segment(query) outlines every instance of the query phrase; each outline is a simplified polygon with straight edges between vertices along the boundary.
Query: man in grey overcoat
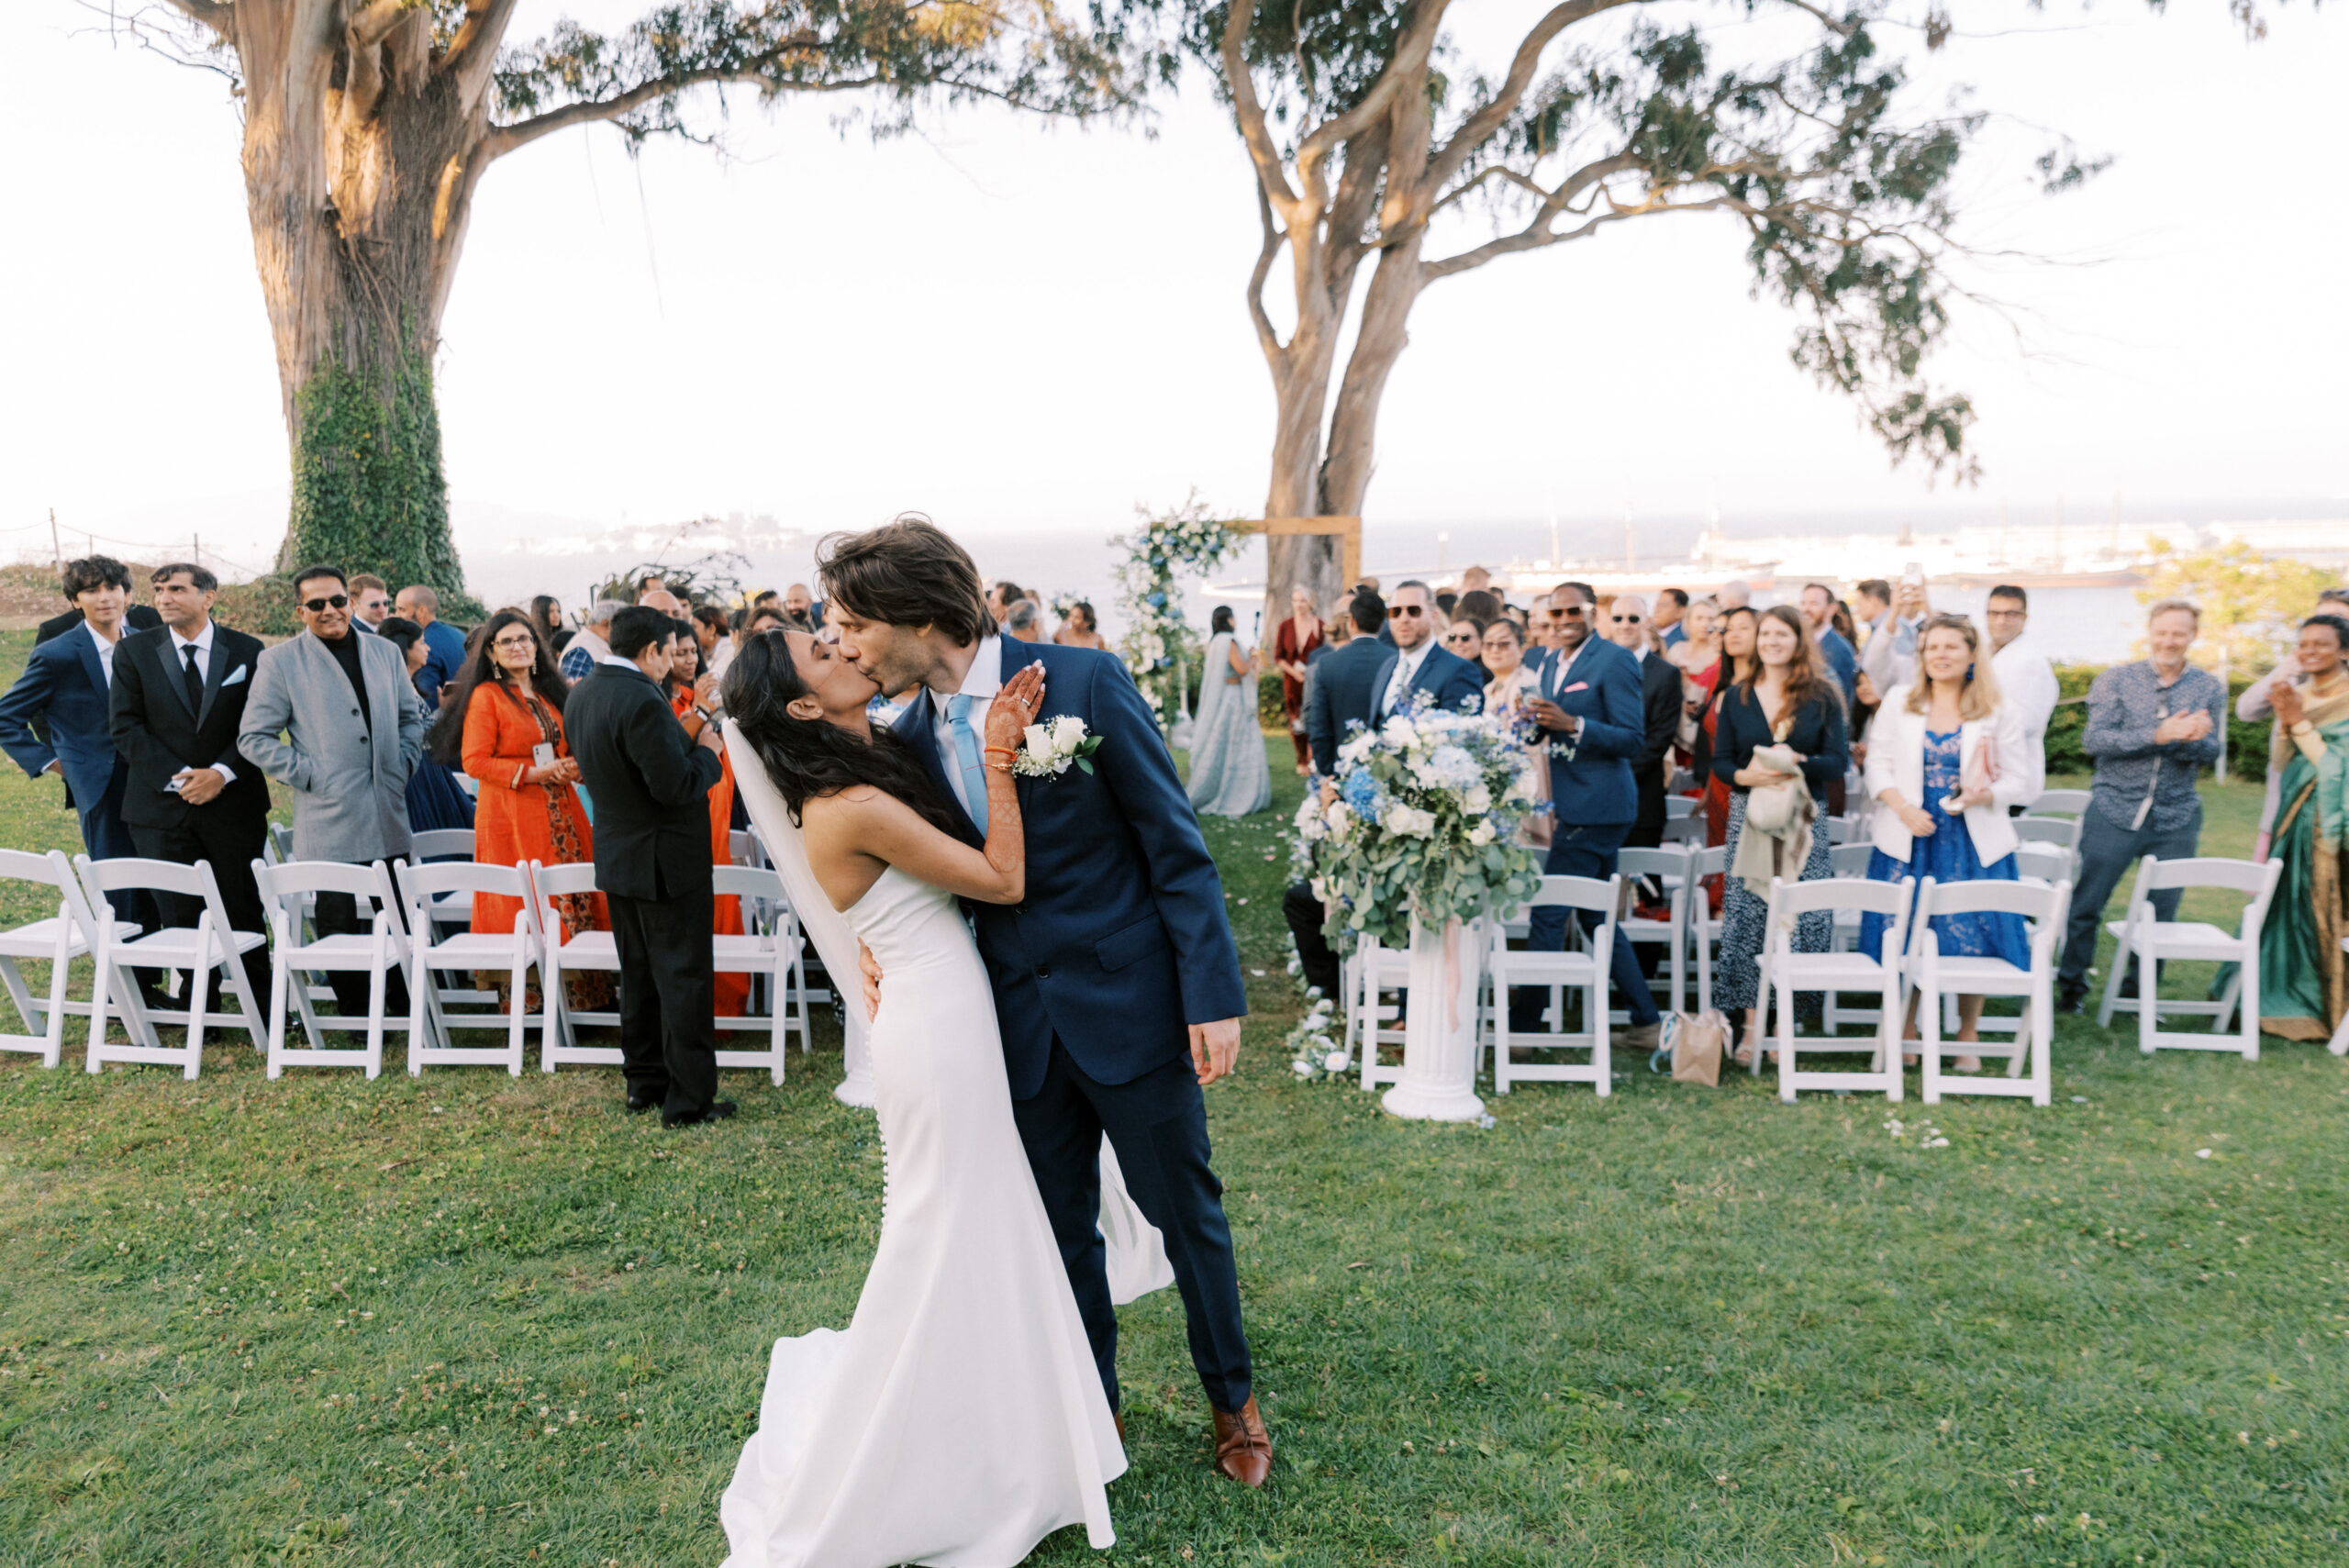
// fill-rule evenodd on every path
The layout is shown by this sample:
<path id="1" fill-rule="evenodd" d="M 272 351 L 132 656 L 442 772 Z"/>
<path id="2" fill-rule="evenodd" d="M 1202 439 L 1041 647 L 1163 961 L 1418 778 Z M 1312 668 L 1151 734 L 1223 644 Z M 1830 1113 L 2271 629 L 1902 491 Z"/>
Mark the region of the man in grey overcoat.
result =
<path id="1" fill-rule="evenodd" d="M 262 652 L 237 743 L 240 754 L 294 792 L 293 857 L 361 864 L 408 854 L 412 848 L 405 790 L 420 757 L 425 718 L 400 651 L 385 639 L 353 634 L 347 579 L 338 567 L 319 565 L 303 568 L 295 580 L 296 611 L 306 631 Z M 320 894 L 312 923 L 319 935 L 366 932 L 351 895 Z M 359 972 L 333 972 L 329 979 L 345 1017 L 366 1011 L 367 977 Z M 407 1010 L 405 985 L 395 973 L 385 1006 L 395 1017 Z"/>

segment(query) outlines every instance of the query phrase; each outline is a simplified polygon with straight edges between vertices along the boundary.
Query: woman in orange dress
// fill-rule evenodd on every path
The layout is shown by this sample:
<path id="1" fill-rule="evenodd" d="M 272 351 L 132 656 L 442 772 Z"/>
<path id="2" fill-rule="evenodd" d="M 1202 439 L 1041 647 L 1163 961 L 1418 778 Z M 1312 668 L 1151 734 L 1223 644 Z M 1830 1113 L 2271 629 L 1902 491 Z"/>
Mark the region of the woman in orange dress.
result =
<path id="1" fill-rule="evenodd" d="M 580 773 L 564 738 L 561 715 L 567 688 L 526 613 L 508 607 L 496 613 L 478 637 L 431 735 L 436 752 L 454 751 L 462 770 L 481 785 L 475 806 L 475 862 L 511 866 L 533 860 L 549 865 L 592 862 L 592 831 L 573 784 Z M 601 894 L 562 895 L 553 900 L 566 940 L 584 930 L 609 929 Z M 473 931 L 510 935 L 520 900 L 480 894 L 473 901 Z M 605 1010 L 613 1004 L 610 975 L 584 971 L 568 975 L 570 1002 L 578 1010 Z"/>
<path id="2" fill-rule="evenodd" d="M 672 662 L 667 685 L 672 706 L 693 742 L 710 720 L 718 678 L 702 668 L 701 651 L 690 621 L 680 621 L 670 649 Z M 721 778 L 707 793 L 713 866 L 731 865 L 731 819 L 735 785 L 729 755 L 720 747 Z M 713 982 L 716 1017 L 739 1017 L 747 1014 L 751 978 L 748 974 L 718 973 Z M 740 899 L 722 895 L 714 903 L 713 929 L 714 935 L 743 935 Z"/>

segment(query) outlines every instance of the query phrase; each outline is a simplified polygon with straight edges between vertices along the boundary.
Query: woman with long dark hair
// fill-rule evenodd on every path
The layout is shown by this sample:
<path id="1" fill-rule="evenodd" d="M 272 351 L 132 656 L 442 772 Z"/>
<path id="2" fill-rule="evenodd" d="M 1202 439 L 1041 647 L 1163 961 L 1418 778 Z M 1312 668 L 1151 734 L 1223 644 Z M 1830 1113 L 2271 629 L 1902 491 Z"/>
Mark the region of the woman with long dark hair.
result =
<path id="1" fill-rule="evenodd" d="M 529 618 L 543 649 L 558 660 L 573 634 L 563 623 L 560 602 L 553 595 L 539 595 L 530 600 Z"/>
<path id="2" fill-rule="evenodd" d="M 1773 785 L 1781 775 L 1753 764 L 1756 750 L 1785 745 L 1799 758 L 1801 773 L 1814 803 L 1823 800 L 1827 783 L 1843 778 L 1848 765 L 1848 741 L 1842 693 L 1798 608 L 1781 604 L 1762 611 L 1754 627 L 1754 661 L 1720 698 L 1711 760 L 1712 774 L 1731 787 L 1725 863 L 1735 868 L 1753 789 Z M 1760 995 L 1755 959 L 1764 949 L 1768 903 L 1733 873 L 1725 878 L 1719 958 L 1714 973 L 1714 1004 L 1733 1018 L 1742 1009 L 1746 1047 L 1753 1050 L 1768 999 Z M 1832 914 L 1820 911 L 1800 916 L 1792 947 L 1800 952 L 1826 952 L 1832 942 Z M 1815 821 L 1799 881 L 1827 880 L 1834 873 L 1825 823 Z"/>
<path id="3" fill-rule="evenodd" d="M 495 865 L 587 863 L 594 859 L 592 829 L 575 786 L 580 773 L 563 733 L 562 713 L 569 690 L 528 614 L 511 607 L 498 611 L 483 627 L 427 739 L 434 756 L 455 762 L 480 784 L 474 817 L 476 862 Z M 563 895 L 553 900 L 567 940 L 584 931 L 610 929 L 600 894 Z M 510 935 L 519 900 L 477 894 L 473 904 L 473 931 Z M 567 975 L 573 1005 L 584 1011 L 610 1006 L 611 976 L 594 971 Z"/>

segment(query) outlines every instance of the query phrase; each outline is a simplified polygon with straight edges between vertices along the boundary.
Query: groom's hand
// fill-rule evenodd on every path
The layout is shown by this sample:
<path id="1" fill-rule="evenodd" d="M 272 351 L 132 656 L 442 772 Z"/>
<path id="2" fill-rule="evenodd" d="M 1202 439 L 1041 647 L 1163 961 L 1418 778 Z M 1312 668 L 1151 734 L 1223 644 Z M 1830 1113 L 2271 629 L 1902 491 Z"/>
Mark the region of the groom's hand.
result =
<path id="1" fill-rule="evenodd" d="M 1203 1088 L 1234 1071 L 1241 1035 L 1240 1020 L 1236 1018 L 1188 1026 L 1190 1050 L 1198 1083 Z"/>
<path id="2" fill-rule="evenodd" d="M 859 946 L 859 960 L 864 1000 L 866 1004 L 869 1023 L 875 1018 L 880 1001 L 880 986 L 884 973 L 867 946 L 860 940 Z"/>

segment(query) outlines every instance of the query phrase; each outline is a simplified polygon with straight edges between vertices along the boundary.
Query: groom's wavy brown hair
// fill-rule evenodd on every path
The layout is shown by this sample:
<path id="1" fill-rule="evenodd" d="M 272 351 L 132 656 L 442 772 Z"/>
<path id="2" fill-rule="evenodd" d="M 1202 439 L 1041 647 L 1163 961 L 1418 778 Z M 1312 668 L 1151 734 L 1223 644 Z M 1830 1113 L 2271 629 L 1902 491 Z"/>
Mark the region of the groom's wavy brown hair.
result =
<path id="1" fill-rule="evenodd" d="M 909 628 L 933 625 L 959 644 L 970 644 L 997 629 L 986 607 L 983 582 L 970 555 L 926 516 L 909 511 L 875 528 L 854 534 L 835 533 L 819 541 L 816 562 L 829 601 L 861 620 Z"/>

